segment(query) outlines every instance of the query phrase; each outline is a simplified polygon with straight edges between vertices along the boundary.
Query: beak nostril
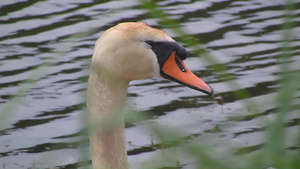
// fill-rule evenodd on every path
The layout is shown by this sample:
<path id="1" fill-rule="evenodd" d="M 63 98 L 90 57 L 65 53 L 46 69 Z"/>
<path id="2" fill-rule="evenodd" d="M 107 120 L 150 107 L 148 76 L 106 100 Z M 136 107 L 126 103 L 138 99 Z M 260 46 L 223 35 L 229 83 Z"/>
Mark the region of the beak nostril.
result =
<path id="1" fill-rule="evenodd" d="M 182 64 L 176 56 L 175 59 L 177 65 L 182 72 L 186 72 L 186 70 Z"/>

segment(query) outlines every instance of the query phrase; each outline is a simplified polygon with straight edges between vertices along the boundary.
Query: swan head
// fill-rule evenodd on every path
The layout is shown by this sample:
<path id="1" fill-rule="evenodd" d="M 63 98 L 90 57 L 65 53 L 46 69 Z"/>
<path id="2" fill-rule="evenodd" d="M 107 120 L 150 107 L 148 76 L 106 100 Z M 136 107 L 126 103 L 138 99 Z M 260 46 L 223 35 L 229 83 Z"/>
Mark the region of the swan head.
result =
<path id="1" fill-rule="evenodd" d="M 94 53 L 92 58 L 91 67 L 94 72 L 106 75 L 116 79 L 128 82 L 134 80 L 151 78 L 152 77 L 161 77 L 166 78 L 207 94 L 212 95 L 213 91 L 211 87 L 191 72 L 185 65 L 183 61 L 187 56 L 187 50 L 169 36 L 163 31 L 152 27 L 144 23 L 136 22 L 128 22 L 119 24 L 107 30 L 97 41 L 94 49 Z"/>

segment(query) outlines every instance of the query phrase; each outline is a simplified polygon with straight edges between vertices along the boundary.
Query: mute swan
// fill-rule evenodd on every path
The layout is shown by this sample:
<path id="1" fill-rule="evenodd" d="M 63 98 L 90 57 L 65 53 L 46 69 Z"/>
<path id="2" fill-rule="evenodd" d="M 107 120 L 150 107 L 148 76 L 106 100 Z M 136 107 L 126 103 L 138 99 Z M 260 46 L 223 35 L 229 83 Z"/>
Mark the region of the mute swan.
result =
<path id="1" fill-rule="evenodd" d="M 91 62 L 90 76 L 88 82 L 87 105 L 90 123 L 94 125 L 90 132 L 90 142 L 93 167 L 96 169 L 128 169 L 127 152 L 125 143 L 124 122 L 122 110 L 125 104 L 128 85 L 130 81 L 138 79 L 144 79 L 154 77 L 163 77 L 174 81 L 210 95 L 213 93 L 212 88 L 192 73 L 185 65 L 183 61 L 186 57 L 187 53 L 185 49 L 163 31 L 158 29 L 153 28 L 143 23 L 128 22 L 119 24 L 107 30 L 97 41 L 95 45 L 94 52 Z"/>

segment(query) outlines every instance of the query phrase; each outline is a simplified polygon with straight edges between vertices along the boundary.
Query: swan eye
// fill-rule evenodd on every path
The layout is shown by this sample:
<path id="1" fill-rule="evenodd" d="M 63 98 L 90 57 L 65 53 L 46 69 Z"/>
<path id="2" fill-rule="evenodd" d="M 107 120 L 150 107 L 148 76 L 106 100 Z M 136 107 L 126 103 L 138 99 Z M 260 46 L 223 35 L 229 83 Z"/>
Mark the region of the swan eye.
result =
<path id="1" fill-rule="evenodd" d="M 157 51 L 164 51 L 169 53 L 173 53 L 171 52 L 175 51 L 177 55 L 180 59 L 185 60 L 187 57 L 187 53 L 186 49 L 181 46 L 175 42 L 169 42 L 159 41 L 155 42 L 155 41 L 148 40 L 144 42 L 151 46 L 152 49 L 156 54 L 161 53 Z"/>
<path id="2" fill-rule="evenodd" d="M 147 40 L 149 41 L 145 41 L 146 43 L 152 47 L 154 45 L 154 41 Z"/>

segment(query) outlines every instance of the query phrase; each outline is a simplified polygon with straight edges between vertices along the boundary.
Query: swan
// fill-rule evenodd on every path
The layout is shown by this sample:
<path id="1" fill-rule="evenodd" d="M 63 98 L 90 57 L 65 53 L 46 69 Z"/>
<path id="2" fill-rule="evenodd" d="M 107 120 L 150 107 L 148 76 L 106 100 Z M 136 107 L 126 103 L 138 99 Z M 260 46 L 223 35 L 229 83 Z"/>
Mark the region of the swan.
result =
<path id="1" fill-rule="evenodd" d="M 90 74 L 88 82 L 87 101 L 88 118 L 91 125 L 89 133 L 92 162 L 93 168 L 98 169 L 128 169 L 127 151 L 125 138 L 123 109 L 125 105 L 128 85 L 130 81 L 155 77 L 161 77 L 166 78 L 207 94 L 212 95 L 213 89 L 191 72 L 186 66 L 183 61 L 187 56 L 187 51 L 179 44 L 163 31 L 149 26 L 148 24 L 137 22 L 127 22 L 121 23 L 105 31 L 100 38 L 96 41 L 90 67 Z"/>

